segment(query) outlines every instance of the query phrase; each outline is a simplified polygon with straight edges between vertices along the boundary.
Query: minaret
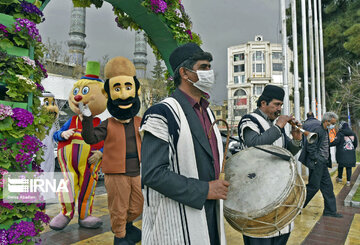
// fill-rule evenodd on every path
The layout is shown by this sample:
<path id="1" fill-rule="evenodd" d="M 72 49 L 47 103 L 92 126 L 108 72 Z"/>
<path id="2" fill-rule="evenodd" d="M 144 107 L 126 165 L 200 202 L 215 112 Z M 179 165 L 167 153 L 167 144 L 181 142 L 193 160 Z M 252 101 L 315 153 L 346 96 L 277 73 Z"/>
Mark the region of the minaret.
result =
<path id="1" fill-rule="evenodd" d="M 135 47 L 134 58 L 133 62 L 135 66 L 137 75 L 137 78 L 142 79 L 146 78 L 146 67 L 148 62 L 146 58 L 147 54 L 147 43 L 146 38 L 143 31 L 138 30 L 135 34 Z"/>
<path id="2" fill-rule="evenodd" d="M 84 51 L 87 45 L 85 41 L 86 34 L 85 33 L 86 16 L 86 12 L 85 8 L 81 7 L 76 7 L 72 6 L 71 15 L 70 30 L 69 34 L 70 38 L 67 43 L 69 48 L 70 58 L 70 63 L 83 66 L 84 56 Z"/>

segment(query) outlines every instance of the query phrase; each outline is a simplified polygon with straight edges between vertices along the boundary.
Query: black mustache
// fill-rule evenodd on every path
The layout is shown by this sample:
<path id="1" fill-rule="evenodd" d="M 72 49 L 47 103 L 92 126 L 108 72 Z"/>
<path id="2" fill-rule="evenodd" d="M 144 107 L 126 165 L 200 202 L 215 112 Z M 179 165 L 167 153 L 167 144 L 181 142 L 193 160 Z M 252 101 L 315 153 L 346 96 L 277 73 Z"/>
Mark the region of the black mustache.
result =
<path id="1" fill-rule="evenodd" d="M 275 114 L 275 116 L 280 116 L 281 115 L 281 111 L 277 111 L 273 114 Z"/>
<path id="2" fill-rule="evenodd" d="M 112 100 L 112 104 L 116 106 L 123 105 L 127 105 L 131 104 L 135 102 L 135 97 L 130 97 L 124 100 L 120 99 Z"/>

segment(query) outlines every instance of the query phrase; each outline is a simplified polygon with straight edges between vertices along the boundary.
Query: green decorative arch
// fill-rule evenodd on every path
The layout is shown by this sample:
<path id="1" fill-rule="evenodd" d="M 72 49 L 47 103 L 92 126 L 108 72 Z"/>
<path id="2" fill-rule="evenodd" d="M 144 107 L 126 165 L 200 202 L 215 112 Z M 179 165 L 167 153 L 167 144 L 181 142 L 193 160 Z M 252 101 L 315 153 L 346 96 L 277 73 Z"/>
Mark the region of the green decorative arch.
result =
<path id="1" fill-rule="evenodd" d="M 201 43 L 199 36 L 192 32 L 194 38 L 192 41 L 192 35 L 190 40 L 179 40 L 175 38 L 172 29 L 168 26 L 170 25 L 174 26 L 174 23 L 168 24 L 164 14 L 157 14 L 149 10 L 144 4 L 144 0 L 103 0 L 110 4 L 115 8 L 120 10 L 127 14 L 130 18 L 133 21 L 146 33 L 152 44 L 156 46 L 157 50 L 164 61 L 167 67 L 169 74 L 173 74 L 169 61 L 169 57 L 172 51 L 183 43 L 188 42 L 195 42 L 199 44 Z M 101 7 L 103 1 L 101 0 L 75 0 L 77 6 L 84 7 L 88 7 L 92 4 L 96 4 L 96 7 Z M 40 9 L 43 10 L 50 1 L 50 0 L 44 0 Z M 191 23 L 189 19 L 185 25 L 190 29 Z M 180 1 L 172 1 L 176 2 L 180 3 Z M 169 3 L 170 1 L 164 1 Z"/>
<path id="2" fill-rule="evenodd" d="M 154 44 L 158 49 L 170 73 L 172 70 L 168 61 L 171 53 L 174 49 L 180 45 L 174 38 L 172 33 L 162 16 L 157 15 L 148 11 L 149 10 L 142 5 L 142 0 L 104 0 L 111 4 L 115 7 L 122 10 L 130 16 L 147 34 Z"/>

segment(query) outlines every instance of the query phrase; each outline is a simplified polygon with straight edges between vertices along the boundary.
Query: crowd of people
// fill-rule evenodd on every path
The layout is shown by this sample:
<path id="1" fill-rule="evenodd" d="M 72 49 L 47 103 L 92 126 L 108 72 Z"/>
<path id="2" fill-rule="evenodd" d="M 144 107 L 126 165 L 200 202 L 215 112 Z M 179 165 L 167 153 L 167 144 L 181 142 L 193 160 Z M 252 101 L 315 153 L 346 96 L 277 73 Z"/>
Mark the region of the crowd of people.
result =
<path id="1" fill-rule="evenodd" d="M 80 181 L 70 184 L 76 187 L 74 191 L 81 193 L 78 197 L 80 218 L 79 224 L 87 228 L 97 228 L 103 223 L 91 215 L 94 189 L 96 185 L 96 176 L 94 172 L 101 164 L 105 179 L 112 230 L 114 234 L 114 244 L 134 244 L 140 241 L 145 245 L 152 244 L 226 244 L 223 213 L 223 201 L 226 197 L 231 183 L 219 177 L 222 169 L 224 149 L 219 129 L 213 124 L 215 117 L 209 106 L 208 98 L 215 81 L 214 72 L 211 67 L 213 56 L 192 42 L 176 48 L 171 54 L 169 59 L 174 75 L 175 91 L 167 98 L 147 110 L 142 119 L 136 116 L 140 107 L 138 95 L 140 84 L 137 79 L 134 65 L 124 57 L 115 57 L 106 64 L 104 89 L 100 92 L 94 88 L 102 82 L 95 79 L 94 75 L 82 77 L 88 82 L 75 86 L 69 100 L 78 116 L 55 134 L 55 139 L 65 143 L 59 153 L 63 172 L 73 172 Z M 347 170 L 347 185 L 350 185 L 351 168 L 355 166 L 355 149 L 357 145 L 357 139 L 347 123 L 342 124 L 335 141 L 330 142 L 328 132 L 337 124 L 338 116 L 332 112 L 326 112 L 319 122 L 310 111 L 302 128 L 318 134 L 317 140 L 312 143 L 306 141 L 298 127 L 292 127 L 289 136 L 284 129 L 290 120 L 297 126 L 302 125 L 290 115 L 280 115 L 285 93 L 281 87 L 267 84 L 257 102 L 257 110 L 247 115 L 243 116 L 238 126 L 238 134 L 242 148 L 264 145 L 274 145 L 288 150 L 294 155 L 301 151 L 300 160 L 309 170 L 309 180 L 306 186 L 307 193 L 304 208 L 320 189 L 324 198 L 324 216 L 343 217 L 336 209 L 336 200 L 328 169 L 331 165 L 330 145 L 337 146 L 336 158 L 339 165 L 337 183 L 342 181 L 343 167 Z M 267 244 L 286 244 L 295 224 L 292 222 L 270 236 L 254 237 L 243 235 L 244 243 L 248 245 Z M 62 197 L 62 212 L 51 221 L 50 226 L 56 230 L 63 229 L 73 217 L 75 205 L 73 200 L 71 205 L 66 205 Z M 104 103 L 98 104 L 91 103 L 96 96 L 101 102 L 105 97 L 107 107 L 112 117 L 102 122 L 94 121 L 97 114 L 105 108 Z M 142 227 L 141 231 L 132 224 L 135 219 L 142 214 Z M 86 150 L 86 157 L 80 159 L 73 154 Z M 87 92 L 93 95 L 86 101 Z M 88 148 L 83 148 L 83 144 L 89 144 Z M 101 106 L 99 111 L 93 110 Z M 82 98 L 79 91 L 83 92 Z"/>

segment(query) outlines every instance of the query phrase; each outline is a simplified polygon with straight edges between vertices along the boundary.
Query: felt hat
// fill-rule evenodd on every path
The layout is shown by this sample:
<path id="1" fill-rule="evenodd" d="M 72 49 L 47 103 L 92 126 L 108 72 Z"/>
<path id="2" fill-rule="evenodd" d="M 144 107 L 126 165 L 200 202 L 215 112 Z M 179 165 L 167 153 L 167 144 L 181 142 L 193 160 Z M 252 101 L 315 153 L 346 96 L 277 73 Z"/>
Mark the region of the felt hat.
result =
<path id="1" fill-rule="evenodd" d="M 105 66 L 104 72 L 105 74 L 105 79 L 109 79 L 113 77 L 120 76 L 132 76 L 130 77 L 136 76 L 136 70 L 134 64 L 128 59 L 124 57 L 119 56 L 111 59 L 108 62 Z"/>
<path id="2" fill-rule="evenodd" d="M 55 97 L 54 94 L 50 93 L 52 92 L 45 91 L 42 93 L 42 97 Z"/>
<path id="3" fill-rule="evenodd" d="M 100 72 L 100 63 L 96 61 L 88 61 L 86 65 L 86 70 L 85 74 L 81 79 L 95 80 L 100 82 L 104 82 L 99 78 Z"/>
<path id="4" fill-rule="evenodd" d="M 280 87 L 273 85 L 266 85 L 264 89 L 261 96 L 264 96 L 271 99 L 276 99 L 282 101 L 283 101 L 285 93 L 285 91 Z"/>
<path id="5" fill-rule="evenodd" d="M 169 61 L 173 71 L 175 72 L 176 68 L 182 63 L 186 60 L 193 57 L 195 54 L 204 52 L 197 44 L 193 43 L 188 43 L 176 48 L 171 54 L 169 58 Z"/>

